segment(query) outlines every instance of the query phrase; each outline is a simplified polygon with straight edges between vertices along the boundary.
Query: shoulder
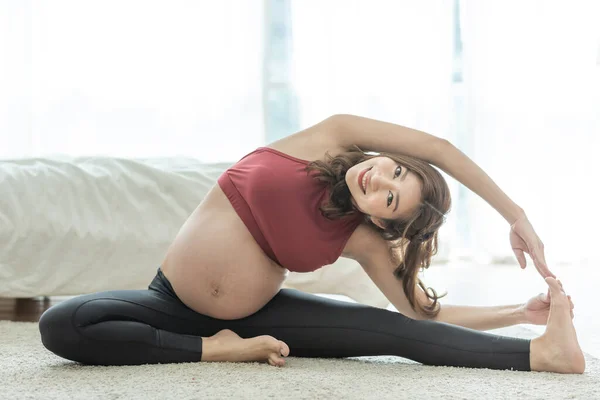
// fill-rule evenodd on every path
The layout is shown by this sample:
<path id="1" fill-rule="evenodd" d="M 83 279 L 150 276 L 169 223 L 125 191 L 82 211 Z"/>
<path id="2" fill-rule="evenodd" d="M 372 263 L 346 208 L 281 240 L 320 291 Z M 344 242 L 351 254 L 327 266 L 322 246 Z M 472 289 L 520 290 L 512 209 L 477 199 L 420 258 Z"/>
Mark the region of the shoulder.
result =
<path id="1" fill-rule="evenodd" d="M 384 259 L 389 259 L 390 255 L 390 244 L 385 240 L 371 227 L 365 224 L 360 224 L 355 230 L 350 237 L 345 246 L 342 255 L 344 257 L 353 259 L 358 262 L 363 266 L 376 263 L 379 264 Z"/>
<path id="2" fill-rule="evenodd" d="M 333 157 L 345 151 L 339 139 L 340 135 L 340 124 L 338 115 L 333 115 L 316 124 L 296 133 L 290 135 L 267 145 L 269 147 L 299 159 L 308 161 L 321 160 L 325 160 L 325 154 L 328 153 Z"/>

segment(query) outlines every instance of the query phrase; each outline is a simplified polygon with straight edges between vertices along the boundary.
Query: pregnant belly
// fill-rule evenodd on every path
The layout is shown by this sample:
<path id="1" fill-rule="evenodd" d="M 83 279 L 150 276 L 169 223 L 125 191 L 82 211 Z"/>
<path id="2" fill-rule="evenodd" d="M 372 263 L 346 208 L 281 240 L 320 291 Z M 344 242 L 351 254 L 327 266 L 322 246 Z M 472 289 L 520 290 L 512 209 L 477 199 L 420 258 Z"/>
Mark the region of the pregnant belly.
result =
<path id="1" fill-rule="evenodd" d="M 161 266 L 163 272 L 184 304 L 199 313 L 221 319 L 238 319 L 252 314 L 264 306 L 280 289 L 288 272 L 265 255 L 245 226 L 218 185 L 215 185 L 198 208 L 192 214 L 185 223 L 171 245 Z"/>

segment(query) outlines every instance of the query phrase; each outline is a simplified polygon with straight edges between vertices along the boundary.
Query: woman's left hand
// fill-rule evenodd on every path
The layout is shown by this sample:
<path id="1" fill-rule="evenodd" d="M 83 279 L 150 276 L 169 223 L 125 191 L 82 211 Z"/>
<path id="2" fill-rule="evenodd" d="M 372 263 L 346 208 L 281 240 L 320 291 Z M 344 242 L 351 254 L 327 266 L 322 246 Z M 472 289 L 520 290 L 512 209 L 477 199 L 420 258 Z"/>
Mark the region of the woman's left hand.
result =
<path id="1" fill-rule="evenodd" d="M 543 278 L 550 277 L 557 278 L 549 269 L 545 261 L 544 246 L 540 238 L 539 238 L 525 214 L 524 214 L 511 225 L 510 236 L 509 240 L 514 253 L 522 269 L 526 268 L 526 261 L 524 252 L 529 254 L 533 261 L 536 268 Z"/>
<path id="2" fill-rule="evenodd" d="M 551 302 L 549 289 L 547 293 L 542 293 L 530 299 L 527 303 L 522 306 L 522 310 L 524 317 L 526 323 L 537 325 L 546 325 L 550 311 L 550 306 Z M 571 314 L 571 318 L 574 318 L 573 308 L 574 310 L 574 305 L 572 301 L 571 296 L 567 296 L 570 302 Z"/>

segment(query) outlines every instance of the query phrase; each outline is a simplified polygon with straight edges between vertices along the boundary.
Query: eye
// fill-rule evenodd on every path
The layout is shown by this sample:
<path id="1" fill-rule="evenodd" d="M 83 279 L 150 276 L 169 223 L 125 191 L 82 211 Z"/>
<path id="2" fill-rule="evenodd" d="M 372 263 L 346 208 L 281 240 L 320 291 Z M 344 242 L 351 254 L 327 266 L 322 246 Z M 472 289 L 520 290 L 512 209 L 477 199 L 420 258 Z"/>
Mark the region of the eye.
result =
<path id="1" fill-rule="evenodd" d="M 393 195 L 391 191 L 389 191 L 387 199 L 387 206 L 389 207 L 391 204 L 393 200 Z M 402 168 L 403 167 L 399 166 L 395 169 L 394 178 L 395 178 L 401 175 L 402 173 Z"/>
<path id="2" fill-rule="evenodd" d="M 398 166 L 395 171 L 395 173 L 394 178 L 400 176 L 402 173 L 402 167 Z"/>

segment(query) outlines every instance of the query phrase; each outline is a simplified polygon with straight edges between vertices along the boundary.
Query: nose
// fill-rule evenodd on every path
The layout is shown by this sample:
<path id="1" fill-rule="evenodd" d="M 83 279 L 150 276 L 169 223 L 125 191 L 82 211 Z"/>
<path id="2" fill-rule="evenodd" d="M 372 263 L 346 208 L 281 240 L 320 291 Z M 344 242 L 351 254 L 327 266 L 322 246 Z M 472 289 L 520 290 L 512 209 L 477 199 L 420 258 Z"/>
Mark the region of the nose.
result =
<path id="1" fill-rule="evenodd" d="M 393 182 L 391 179 L 380 174 L 373 174 L 370 181 L 371 190 L 376 191 L 380 189 L 383 190 L 391 190 L 393 187 Z"/>

